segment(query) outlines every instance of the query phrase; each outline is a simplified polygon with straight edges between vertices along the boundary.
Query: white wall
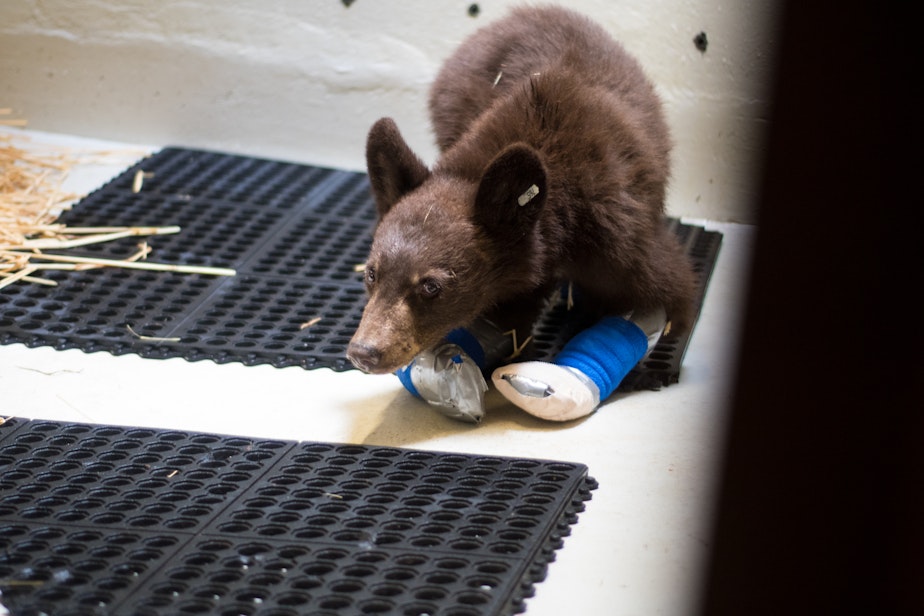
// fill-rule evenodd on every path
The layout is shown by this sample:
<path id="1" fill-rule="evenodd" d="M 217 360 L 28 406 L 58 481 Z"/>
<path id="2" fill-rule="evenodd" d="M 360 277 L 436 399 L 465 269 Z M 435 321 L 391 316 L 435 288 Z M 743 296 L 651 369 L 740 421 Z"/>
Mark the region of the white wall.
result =
<path id="1" fill-rule="evenodd" d="M 395 116 L 409 142 L 431 163 L 436 155 L 426 113 L 427 89 L 441 62 L 467 33 L 504 13 L 514 0 L 483 0 L 478 17 L 469 16 L 470 1 L 439 0 L 356 0 L 348 7 L 340 0 L 1 0 L 0 5 L 0 107 L 11 107 L 35 129 L 147 144 L 194 146 L 362 170 L 365 131 L 381 115 Z M 663 95 L 676 142 L 674 171 L 668 207 L 673 215 L 754 223 L 752 171 L 759 155 L 768 106 L 766 84 L 772 68 L 777 3 L 773 0 L 727 2 L 700 0 L 574 0 L 566 4 L 597 19 L 641 60 Z M 710 45 L 704 54 L 691 41 L 699 31 L 706 31 Z"/>

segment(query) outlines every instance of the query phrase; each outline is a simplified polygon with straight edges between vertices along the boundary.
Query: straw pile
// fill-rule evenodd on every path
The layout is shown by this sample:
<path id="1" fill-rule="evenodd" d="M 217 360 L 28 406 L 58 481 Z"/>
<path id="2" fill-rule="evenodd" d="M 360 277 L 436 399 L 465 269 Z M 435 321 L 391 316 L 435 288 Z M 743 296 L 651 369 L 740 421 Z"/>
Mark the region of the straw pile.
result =
<path id="1" fill-rule="evenodd" d="M 144 261 L 152 249 L 142 240 L 135 252 L 118 260 L 89 258 L 69 255 L 67 249 L 129 237 L 178 233 L 181 229 L 175 226 L 153 227 L 70 227 L 56 222 L 61 213 L 69 208 L 81 196 L 64 191 L 62 185 L 70 170 L 77 165 L 98 162 L 111 152 L 79 153 L 57 149 L 40 152 L 34 147 L 18 147 L 12 134 L 0 132 L 0 288 L 22 281 L 54 286 L 55 282 L 40 275 L 46 270 L 80 270 L 102 267 L 112 267 L 213 275 L 235 275 L 230 269 L 165 264 Z M 0 125 L 23 126 L 24 121 L 6 118 L 11 110 L 0 108 Z M 138 192 L 146 174 L 140 172 L 131 190 Z"/>

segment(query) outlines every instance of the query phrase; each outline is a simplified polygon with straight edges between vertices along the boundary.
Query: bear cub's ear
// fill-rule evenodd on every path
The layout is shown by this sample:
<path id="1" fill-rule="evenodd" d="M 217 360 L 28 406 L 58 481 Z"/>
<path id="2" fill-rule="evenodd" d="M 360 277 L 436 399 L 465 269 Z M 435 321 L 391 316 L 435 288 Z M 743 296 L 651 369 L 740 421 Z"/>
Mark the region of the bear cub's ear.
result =
<path id="1" fill-rule="evenodd" d="M 520 238 L 528 232 L 547 199 L 547 173 L 538 152 L 524 143 L 515 143 L 502 150 L 489 164 L 482 175 L 475 201 L 475 216 L 478 223 L 492 235 L 512 240 Z"/>
<path id="2" fill-rule="evenodd" d="M 380 220 L 401 197 L 420 186 L 430 175 L 429 170 L 419 157 L 411 150 L 401 135 L 394 121 L 390 118 L 381 118 L 371 127 L 367 140 L 366 151 L 367 169 Z"/>

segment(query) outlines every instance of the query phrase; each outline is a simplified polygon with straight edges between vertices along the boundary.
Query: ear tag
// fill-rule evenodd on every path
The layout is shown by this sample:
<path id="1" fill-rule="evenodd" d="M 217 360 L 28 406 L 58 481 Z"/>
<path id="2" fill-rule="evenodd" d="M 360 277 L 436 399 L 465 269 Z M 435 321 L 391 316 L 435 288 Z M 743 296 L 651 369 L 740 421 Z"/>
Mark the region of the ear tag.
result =
<path id="1" fill-rule="evenodd" d="M 523 206 L 525 205 L 539 194 L 539 189 L 537 185 L 533 184 L 522 194 L 518 198 L 518 205 Z"/>

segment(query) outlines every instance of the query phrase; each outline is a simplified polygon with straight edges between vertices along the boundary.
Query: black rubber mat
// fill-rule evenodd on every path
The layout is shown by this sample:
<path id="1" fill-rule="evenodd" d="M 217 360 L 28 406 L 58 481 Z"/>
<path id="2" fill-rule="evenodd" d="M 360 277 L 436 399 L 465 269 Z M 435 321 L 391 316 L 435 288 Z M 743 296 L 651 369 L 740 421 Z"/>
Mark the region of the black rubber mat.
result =
<path id="1" fill-rule="evenodd" d="M 148 239 L 157 262 L 234 268 L 239 274 L 230 278 L 106 269 L 51 274 L 58 287 L 19 283 L 0 292 L 0 342 L 138 355 L 155 358 L 182 357 L 188 359 L 344 370 L 353 368 L 345 358 L 345 349 L 360 319 L 365 297 L 359 265 L 365 261 L 376 217 L 366 174 L 196 150 L 167 148 L 144 160 L 88 196 L 62 217 L 61 222 L 74 226 L 181 226 L 182 233 Z M 689 337 L 663 339 L 648 361 L 625 380 L 622 388 L 655 388 L 677 381 Z M 583 324 L 577 311 L 565 311 L 563 302 L 550 307 L 538 322 L 530 355 L 535 359 L 550 359 Z M 700 276 L 700 307 L 721 244 L 721 234 L 673 220 L 672 227 L 681 238 Z M 123 258 L 136 250 L 131 239 L 71 252 L 96 257 Z M 140 169 L 149 174 L 140 192 L 132 193 L 133 178 Z"/>
<path id="2" fill-rule="evenodd" d="M 596 486 L 584 465 L 566 462 L 429 452 L 399 448 L 265 440 L 214 434 L 9 418 L 0 425 L 0 603 L 15 616 L 130 614 L 134 615 L 191 614 L 275 616 L 372 614 L 474 616 L 519 613 L 591 495 Z"/>

